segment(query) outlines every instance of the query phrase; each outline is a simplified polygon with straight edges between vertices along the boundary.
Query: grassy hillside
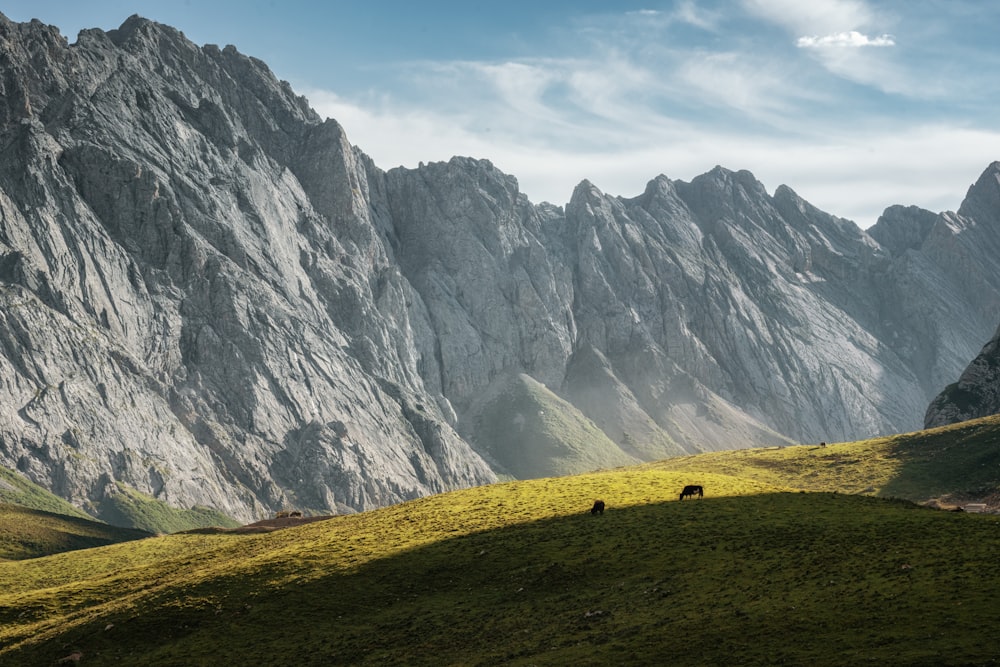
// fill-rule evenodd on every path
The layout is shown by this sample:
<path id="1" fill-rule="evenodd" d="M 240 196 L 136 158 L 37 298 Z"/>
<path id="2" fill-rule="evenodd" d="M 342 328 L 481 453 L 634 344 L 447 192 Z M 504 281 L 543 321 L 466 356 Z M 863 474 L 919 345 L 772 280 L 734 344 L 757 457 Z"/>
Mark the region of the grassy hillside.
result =
<path id="1" fill-rule="evenodd" d="M 68 502 L 29 480 L 20 474 L 4 467 L 0 467 L 0 503 L 9 503 L 63 515 L 84 518 L 92 518 L 85 513 Z"/>
<path id="2" fill-rule="evenodd" d="M 513 482 L 461 491 L 267 534 L 173 535 L 19 562 L 0 563 L 0 664 L 49 664 L 80 650 L 87 665 L 301 664 L 512 665 L 868 664 L 895 665 L 991 664 L 1000 650 L 992 624 L 1000 589 L 1000 519 L 996 516 L 935 511 L 905 501 L 852 494 L 873 487 L 869 493 L 939 497 L 954 493 L 928 471 L 960 483 L 957 493 L 990 496 L 988 462 L 1000 452 L 1000 422 L 986 420 L 963 428 L 861 443 L 709 455 L 572 477 Z M 706 499 L 677 502 L 680 487 L 691 482 L 706 486 Z M 586 511 L 598 496 L 609 505 L 603 517 Z"/>
<path id="3" fill-rule="evenodd" d="M 94 513 L 103 520 L 115 525 L 127 526 L 150 532 L 170 533 L 210 526 L 233 527 L 240 525 L 236 521 L 216 510 L 205 507 L 196 507 L 192 509 L 180 509 L 172 507 L 163 502 L 118 482 L 118 493 L 92 505 Z"/>
<path id="4" fill-rule="evenodd" d="M 701 471 L 714 471 L 795 490 L 831 491 L 904 498 L 919 502 L 935 500 L 956 505 L 975 500 L 990 500 L 1000 489 L 1000 415 L 929 430 L 856 442 L 719 452 L 647 464 L 650 469 L 688 473 L 695 477 Z"/>
<path id="5" fill-rule="evenodd" d="M 477 439 L 474 445 L 496 466 L 520 479 L 573 474 L 595 469 L 639 463 L 638 459 L 626 453 L 575 407 L 529 376 L 521 374 L 501 379 L 496 387 L 489 391 L 476 409 Z"/>
<path id="6" fill-rule="evenodd" d="M 120 528 L 91 520 L 44 511 L 6 503 L 0 503 L 0 561 L 28 559 L 73 550 L 93 547 L 149 537 L 150 533 L 133 529 Z"/>
<path id="7" fill-rule="evenodd" d="M 0 503 L 8 503 L 55 514 L 91 520 L 95 517 L 109 524 L 151 533 L 166 533 L 211 526 L 234 527 L 240 524 L 229 517 L 213 509 L 200 507 L 189 509 L 174 508 L 161 501 L 122 484 L 117 485 L 118 493 L 88 507 L 94 515 L 87 513 L 12 470 L 0 466 Z M 8 535 L 6 539 L 15 539 Z"/>

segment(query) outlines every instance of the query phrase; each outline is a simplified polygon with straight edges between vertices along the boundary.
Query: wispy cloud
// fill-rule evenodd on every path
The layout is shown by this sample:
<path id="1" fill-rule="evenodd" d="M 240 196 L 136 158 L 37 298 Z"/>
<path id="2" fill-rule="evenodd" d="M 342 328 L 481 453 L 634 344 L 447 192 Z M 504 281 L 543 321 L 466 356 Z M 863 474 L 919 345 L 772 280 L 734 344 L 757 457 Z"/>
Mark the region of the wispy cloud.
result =
<path id="1" fill-rule="evenodd" d="M 722 16 L 719 12 L 704 8 L 692 0 L 682 0 L 669 10 L 660 10 L 644 9 L 625 12 L 622 16 L 624 22 L 637 22 L 661 28 L 677 24 L 683 24 L 691 26 L 707 31 L 715 31 Z M 602 17 L 602 22 L 607 22 L 608 17 Z"/>
<path id="2" fill-rule="evenodd" d="M 685 93 L 700 104 L 726 107 L 743 115 L 746 121 L 751 119 L 769 124 L 781 124 L 787 126 L 786 115 L 796 109 L 803 96 L 812 97 L 818 94 L 813 91 L 789 86 L 788 81 L 792 73 L 786 64 L 741 51 L 703 52 L 690 54 L 677 64 L 677 78 L 687 89 Z"/>
<path id="3" fill-rule="evenodd" d="M 837 48 L 884 47 L 895 46 L 896 42 L 893 36 L 886 34 L 875 37 L 870 37 L 857 31 L 847 31 L 824 36 L 804 36 L 797 39 L 796 44 L 799 48 Z"/>

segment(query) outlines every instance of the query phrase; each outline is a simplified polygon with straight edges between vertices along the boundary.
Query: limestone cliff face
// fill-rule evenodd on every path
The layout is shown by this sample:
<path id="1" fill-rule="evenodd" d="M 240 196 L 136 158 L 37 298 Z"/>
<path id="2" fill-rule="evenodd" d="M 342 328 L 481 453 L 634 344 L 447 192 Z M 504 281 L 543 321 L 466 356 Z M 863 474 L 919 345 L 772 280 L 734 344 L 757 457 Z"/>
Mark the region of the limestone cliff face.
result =
<path id="1" fill-rule="evenodd" d="M 531 461 L 558 461 L 560 473 L 603 462 L 646 460 L 695 451 L 804 440 L 836 440 L 918 428 L 928 400 L 958 373 L 992 332 L 1000 299 L 1000 201 L 988 188 L 1000 167 L 993 165 L 956 214 L 891 207 L 870 233 L 811 206 L 784 185 L 771 194 L 749 173 L 718 168 L 688 183 L 657 177 L 634 199 L 609 196 L 587 181 L 578 185 L 565 208 L 528 202 L 514 179 L 484 160 L 462 159 L 384 172 L 261 63 L 228 47 L 196 46 L 168 27 L 133 17 L 115 31 L 84 30 L 72 46 L 48 25 L 11 23 L 0 16 L 0 461 L 82 506 L 114 492 L 118 481 L 178 506 L 209 505 L 242 519 L 289 505 L 319 511 L 358 510 L 495 479 L 495 470 L 534 476 L 558 472 L 501 449 L 530 442 L 559 450 L 530 456 Z M 503 406 L 515 404 L 538 413 L 504 415 Z M 515 442 L 510 428 L 540 428 Z"/>
<path id="2" fill-rule="evenodd" d="M 470 397 L 487 387 L 500 369 L 516 368 L 558 388 L 631 454 L 652 457 L 690 451 L 797 440 L 833 440 L 917 429 L 927 402 L 985 333 L 1000 290 L 994 256 L 974 251 L 995 244 L 1000 226 L 986 219 L 892 207 L 869 235 L 851 222 L 820 212 L 783 185 L 771 196 L 751 174 L 718 168 L 686 184 L 659 177 L 636 199 L 613 198 L 586 181 L 577 188 L 565 210 L 526 206 L 511 179 L 475 161 L 454 158 L 450 163 L 388 173 L 389 191 L 401 195 L 392 220 L 424 241 L 402 242 L 399 254 L 404 272 L 432 309 L 445 392 L 462 416 Z M 475 420 L 465 419 L 463 434 L 476 442 Z M 894 229 L 914 237 L 894 240 Z"/>
<path id="3" fill-rule="evenodd" d="M 368 160 L 350 146 L 336 122 L 323 122 L 261 63 L 228 48 L 196 47 L 172 29 L 133 17 L 114 32 L 84 31 L 73 47 L 47 25 L 0 22 L 3 158 L 0 164 L 0 380 L 4 392 L 0 417 L 0 460 L 80 504 L 103 497 L 117 480 L 177 505 L 209 504 L 242 519 L 289 504 L 327 511 L 357 510 L 496 478 L 449 424 L 441 397 L 424 387 L 418 369 L 417 334 L 427 328 L 425 316 L 379 235 L 380 211 L 369 203 Z"/>

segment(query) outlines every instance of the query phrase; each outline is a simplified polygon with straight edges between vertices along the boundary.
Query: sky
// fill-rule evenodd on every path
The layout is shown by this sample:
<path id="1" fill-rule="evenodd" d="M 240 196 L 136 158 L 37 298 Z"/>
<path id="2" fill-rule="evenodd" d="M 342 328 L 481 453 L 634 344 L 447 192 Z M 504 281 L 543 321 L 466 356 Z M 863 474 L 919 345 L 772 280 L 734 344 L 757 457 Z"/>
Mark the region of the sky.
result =
<path id="1" fill-rule="evenodd" d="M 81 28 L 115 29 L 132 13 L 173 26 L 197 44 L 230 45 L 263 61 L 322 115 L 342 123 L 349 139 L 384 169 L 445 160 L 455 155 L 484 158 L 514 177 L 531 201 L 564 205 L 584 178 L 612 196 L 637 197 L 658 174 L 686 182 L 718 165 L 751 171 L 771 193 L 783 183 L 819 208 L 869 228 L 888 205 L 914 205 L 937 212 L 957 209 L 967 190 L 989 164 L 1000 159 L 1000 39 L 1000 2 L 989 0 L 616 0 L 510 0 L 490 3 L 424 0 L 0 0 L 0 11 L 13 21 L 39 20 L 57 26 L 72 44 Z"/>

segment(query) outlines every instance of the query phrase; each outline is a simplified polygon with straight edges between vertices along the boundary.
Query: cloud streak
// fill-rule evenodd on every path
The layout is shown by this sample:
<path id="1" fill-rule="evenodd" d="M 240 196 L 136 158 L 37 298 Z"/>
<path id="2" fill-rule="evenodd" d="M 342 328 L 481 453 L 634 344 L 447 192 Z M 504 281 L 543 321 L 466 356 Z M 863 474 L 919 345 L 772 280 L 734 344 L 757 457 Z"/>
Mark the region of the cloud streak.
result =
<path id="1" fill-rule="evenodd" d="M 796 44 L 799 48 L 850 48 L 873 47 L 888 47 L 895 46 L 896 42 L 893 36 L 886 34 L 875 37 L 870 37 L 852 29 L 852 31 L 842 32 L 824 36 L 804 36 L 797 39 Z"/>

